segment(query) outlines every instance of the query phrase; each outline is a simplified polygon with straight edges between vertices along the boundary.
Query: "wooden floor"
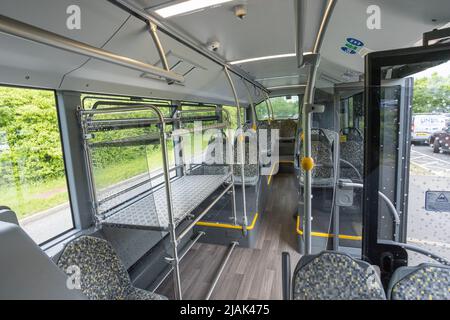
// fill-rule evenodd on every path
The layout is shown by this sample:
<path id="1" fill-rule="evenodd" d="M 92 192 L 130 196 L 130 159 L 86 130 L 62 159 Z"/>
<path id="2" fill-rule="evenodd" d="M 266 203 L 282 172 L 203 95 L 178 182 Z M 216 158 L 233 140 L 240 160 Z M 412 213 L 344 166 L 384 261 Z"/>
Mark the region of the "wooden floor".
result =
<path id="1" fill-rule="evenodd" d="M 236 247 L 210 299 L 232 300 L 237 299 L 281 299 L 282 295 L 281 280 L 281 254 L 284 250 L 291 254 L 291 269 L 294 267 L 300 256 L 296 251 L 296 240 L 295 231 L 296 225 L 294 217 L 298 197 L 295 185 L 296 181 L 294 176 L 289 174 L 279 174 L 272 180 L 271 189 L 265 214 L 261 217 L 259 233 L 256 247 L 252 249 Z M 228 247 L 205 244 L 196 244 L 182 261 L 180 266 L 182 283 L 183 298 L 196 300 L 205 298 L 212 281 L 226 252 Z M 173 299 L 172 275 L 161 286 L 157 292 Z"/>

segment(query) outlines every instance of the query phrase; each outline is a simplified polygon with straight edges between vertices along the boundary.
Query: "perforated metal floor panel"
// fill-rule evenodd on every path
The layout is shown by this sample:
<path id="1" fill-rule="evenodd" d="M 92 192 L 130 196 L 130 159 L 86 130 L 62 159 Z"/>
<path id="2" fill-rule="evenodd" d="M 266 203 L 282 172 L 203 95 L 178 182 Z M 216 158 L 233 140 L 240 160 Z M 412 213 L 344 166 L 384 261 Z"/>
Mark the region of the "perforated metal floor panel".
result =
<path id="1" fill-rule="evenodd" d="M 124 208 L 102 221 L 102 224 L 110 226 L 163 231 L 168 229 L 169 222 L 166 198 L 166 189 L 164 187 L 150 194 Z M 176 225 L 181 221 L 205 200 L 228 179 L 229 174 L 224 175 L 194 175 L 181 177 L 171 183 L 174 215 Z"/>

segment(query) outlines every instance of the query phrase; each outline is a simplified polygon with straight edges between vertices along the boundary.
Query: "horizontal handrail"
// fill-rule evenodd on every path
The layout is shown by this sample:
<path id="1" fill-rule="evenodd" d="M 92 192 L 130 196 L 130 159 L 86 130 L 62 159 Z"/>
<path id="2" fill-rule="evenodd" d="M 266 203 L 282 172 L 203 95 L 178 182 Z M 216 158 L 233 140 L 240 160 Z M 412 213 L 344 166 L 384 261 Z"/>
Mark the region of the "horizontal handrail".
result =
<path id="1" fill-rule="evenodd" d="M 407 250 L 409 250 L 426 256 L 440 263 L 445 265 L 450 266 L 450 262 L 446 259 L 427 250 L 410 244 L 387 240 L 378 240 L 379 244 L 390 245 L 399 246 Z"/>
<path id="2" fill-rule="evenodd" d="M 397 241 L 399 237 L 399 231 L 401 220 L 399 215 L 395 207 L 389 198 L 381 192 L 379 190 L 379 196 L 383 199 L 392 215 L 393 216 L 395 225 L 394 236 L 394 237 Z M 352 187 L 360 189 L 364 188 L 363 184 L 343 182 L 342 181 L 338 184 L 342 187 Z"/>
<path id="3" fill-rule="evenodd" d="M 231 72 L 244 79 L 265 93 L 269 93 L 269 91 L 261 84 L 251 79 L 251 77 L 243 71 L 229 64 L 221 58 L 213 53 L 203 48 L 204 46 L 191 39 L 187 38 L 185 34 L 180 34 L 178 31 L 166 24 L 164 24 L 134 3 L 134 1 L 124 0 L 108 0 L 108 1 L 146 23 L 150 22 L 156 25 L 159 29 L 159 30 L 178 42 L 183 45 L 223 67 L 227 67 Z"/>
<path id="4" fill-rule="evenodd" d="M 131 69 L 153 75 L 180 83 L 184 82 L 184 77 L 174 72 L 165 70 L 161 68 L 133 59 L 104 50 L 79 41 L 74 40 L 19 21 L 0 14 L 0 32 L 42 44 L 51 46 L 59 49 L 78 54 Z"/>

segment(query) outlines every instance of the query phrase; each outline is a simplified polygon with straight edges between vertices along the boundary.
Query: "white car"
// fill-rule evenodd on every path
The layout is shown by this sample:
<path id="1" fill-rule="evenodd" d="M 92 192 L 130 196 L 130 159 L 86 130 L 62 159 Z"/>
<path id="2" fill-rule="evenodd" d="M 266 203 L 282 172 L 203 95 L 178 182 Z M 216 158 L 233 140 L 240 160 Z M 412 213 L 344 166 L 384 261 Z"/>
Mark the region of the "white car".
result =
<path id="1" fill-rule="evenodd" d="M 411 135 L 411 142 L 416 143 L 429 143 L 432 133 L 442 130 L 442 128 L 446 127 L 447 123 L 450 119 L 447 114 L 416 114 L 412 116 Z"/>

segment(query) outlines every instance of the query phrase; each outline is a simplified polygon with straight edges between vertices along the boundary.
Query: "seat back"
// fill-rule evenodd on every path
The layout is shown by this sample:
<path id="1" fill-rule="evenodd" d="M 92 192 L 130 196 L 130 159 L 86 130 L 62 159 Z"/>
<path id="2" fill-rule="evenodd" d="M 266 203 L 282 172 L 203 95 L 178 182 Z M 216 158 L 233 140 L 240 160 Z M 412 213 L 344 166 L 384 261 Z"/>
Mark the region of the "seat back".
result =
<path id="1" fill-rule="evenodd" d="M 67 285 L 68 278 L 55 264 L 18 225 L 0 221 L 0 300 L 9 299 L 85 299 L 81 292 L 75 289 L 70 289 Z"/>
<path id="2" fill-rule="evenodd" d="M 325 251 L 317 255 L 303 256 L 300 260 L 293 274 L 293 296 L 294 300 L 385 300 L 385 295 L 381 282 L 374 268 L 366 262 L 356 260 L 346 254 L 335 252 Z"/>
<path id="3" fill-rule="evenodd" d="M 313 130 L 311 137 L 311 155 L 315 162 L 315 166 L 312 171 L 312 186 L 333 186 L 334 176 L 333 153 L 333 147 L 332 143 L 327 136 L 323 132 L 323 130 Z M 304 152 L 302 142 L 299 145 L 299 159 L 302 159 L 304 156 Z M 304 172 L 305 171 L 301 170 L 301 181 L 304 181 Z"/>
<path id="4" fill-rule="evenodd" d="M 259 176 L 259 161 L 258 156 L 257 133 L 254 131 L 246 127 L 243 127 L 243 131 L 246 135 L 244 143 L 242 144 L 244 155 L 244 164 L 241 163 L 240 144 L 236 138 L 234 142 L 233 148 L 234 162 L 233 170 L 234 176 L 234 180 L 236 184 L 242 184 L 241 174 L 242 168 L 244 168 L 245 182 L 246 185 L 254 185 L 258 182 Z"/>
<path id="5" fill-rule="evenodd" d="M 298 121 L 289 119 L 287 120 L 278 121 L 278 127 L 280 130 L 280 139 L 295 139 L 295 137 L 297 129 L 297 122 Z"/>
<path id="6" fill-rule="evenodd" d="M 114 250 L 108 242 L 102 239 L 88 236 L 82 236 L 67 244 L 60 257 L 57 264 L 62 270 L 66 271 L 74 266 L 80 269 L 80 283 L 82 292 L 91 300 L 125 300 L 132 290 L 131 280 L 125 268 Z"/>
<path id="7" fill-rule="evenodd" d="M 362 171 L 363 169 L 364 158 L 363 151 L 363 145 L 361 142 L 353 141 L 340 142 L 340 156 L 341 160 L 340 167 L 340 178 L 355 180 L 359 180 L 363 173 Z"/>
<path id="8" fill-rule="evenodd" d="M 391 279 L 388 289 L 388 298 L 394 300 L 450 300 L 450 267 L 441 265 L 425 264 L 420 264 L 422 265 L 411 267 L 401 267 L 395 271 Z"/>
<path id="9" fill-rule="evenodd" d="M 16 214 L 8 207 L 4 206 L 0 206 L 0 221 L 11 223 L 18 225 L 19 225 L 19 223 Z"/>

